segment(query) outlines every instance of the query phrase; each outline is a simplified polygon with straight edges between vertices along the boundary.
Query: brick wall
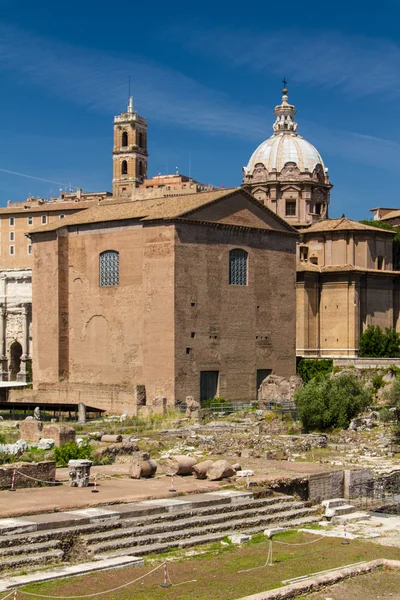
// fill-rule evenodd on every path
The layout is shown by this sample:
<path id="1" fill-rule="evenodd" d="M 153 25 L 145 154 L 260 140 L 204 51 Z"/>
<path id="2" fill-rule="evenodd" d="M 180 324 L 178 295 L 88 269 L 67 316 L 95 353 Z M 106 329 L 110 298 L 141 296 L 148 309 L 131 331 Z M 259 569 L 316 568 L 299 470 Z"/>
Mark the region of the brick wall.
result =
<path id="1" fill-rule="evenodd" d="M 50 482 L 55 481 L 56 469 L 56 465 L 55 461 L 45 461 L 37 463 L 14 463 L 6 465 L 2 465 L 0 468 L 0 489 L 10 489 L 12 481 L 12 477 L 14 470 L 17 471 L 15 479 L 15 487 L 20 488 L 38 487 L 44 484 L 39 482 L 42 481 Z M 35 479 L 31 479 L 23 476 L 25 475 L 26 475 Z"/>

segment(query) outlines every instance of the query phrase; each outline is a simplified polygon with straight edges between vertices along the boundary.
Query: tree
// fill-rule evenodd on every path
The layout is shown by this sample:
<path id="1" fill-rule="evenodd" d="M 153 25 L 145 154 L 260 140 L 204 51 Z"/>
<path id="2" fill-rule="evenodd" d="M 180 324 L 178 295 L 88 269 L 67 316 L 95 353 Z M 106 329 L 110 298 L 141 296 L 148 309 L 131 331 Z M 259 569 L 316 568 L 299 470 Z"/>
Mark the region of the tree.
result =
<path id="1" fill-rule="evenodd" d="M 379 325 L 369 325 L 360 337 L 359 348 L 359 357 L 392 358 L 400 356 L 400 334 L 391 328 L 386 328 L 385 332 L 383 332 Z"/>
<path id="2" fill-rule="evenodd" d="M 376 220 L 370 219 L 372 220 L 361 220 L 360 223 L 370 226 L 394 232 L 395 236 L 393 238 L 393 270 L 400 270 L 400 225 L 394 226 L 387 222 L 383 221 Z"/>
<path id="3" fill-rule="evenodd" d="M 334 377 L 324 376 L 312 380 L 296 393 L 295 399 L 302 425 L 307 432 L 315 430 L 323 431 L 334 427 L 348 428 L 350 421 L 371 403 L 371 393 L 351 374 L 342 374 Z"/>

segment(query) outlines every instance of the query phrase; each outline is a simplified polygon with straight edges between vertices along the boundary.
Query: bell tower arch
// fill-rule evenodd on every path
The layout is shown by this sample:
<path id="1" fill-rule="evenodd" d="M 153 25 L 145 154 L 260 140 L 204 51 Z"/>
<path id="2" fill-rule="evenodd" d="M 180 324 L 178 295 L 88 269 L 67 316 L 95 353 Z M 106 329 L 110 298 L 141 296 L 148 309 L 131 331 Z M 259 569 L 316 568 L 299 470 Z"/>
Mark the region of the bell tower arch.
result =
<path id="1" fill-rule="evenodd" d="M 114 118 L 114 136 L 113 159 L 113 195 L 117 197 L 131 197 L 132 189 L 138 187 L 147 177 L 148 154 L 147 149 L 147 121 L 134 110 L 132 98 L 130 96 L 128 104 L 127 111 L 122 113 Z"/>

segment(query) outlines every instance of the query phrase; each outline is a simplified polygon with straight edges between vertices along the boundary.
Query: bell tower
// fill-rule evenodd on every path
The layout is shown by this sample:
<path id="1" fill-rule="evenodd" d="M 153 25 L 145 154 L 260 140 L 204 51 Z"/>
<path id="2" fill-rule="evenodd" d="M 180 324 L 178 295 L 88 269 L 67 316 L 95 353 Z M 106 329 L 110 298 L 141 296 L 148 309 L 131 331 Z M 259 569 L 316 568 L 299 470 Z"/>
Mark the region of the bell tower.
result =
<path id="1" fill-rule="evenodd" d="M 147 177 L 147 163 L 148 159 L 147 146 L 147 121 L 134 110 L 131 96 L 128 103 L 127 111 L 122 113 L 114 118 L 114 137 L 113 160 L 113 195 L 116 197 L 124 197 L 131 198 L 132 188 L 137 188 Z"/>

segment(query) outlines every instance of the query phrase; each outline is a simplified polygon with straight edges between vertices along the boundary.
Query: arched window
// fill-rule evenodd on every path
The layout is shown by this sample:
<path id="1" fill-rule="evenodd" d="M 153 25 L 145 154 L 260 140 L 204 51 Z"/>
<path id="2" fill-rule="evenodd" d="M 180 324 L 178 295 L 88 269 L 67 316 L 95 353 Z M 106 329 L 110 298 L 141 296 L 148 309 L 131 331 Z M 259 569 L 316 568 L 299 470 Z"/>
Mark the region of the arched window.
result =
<path id="1" fill-rule="evenodd" d="M 121 164 L 121 174 L 123 175 L 127 175 L 128 171 L 128 165 L 126 160 L 123 160 Z"/>
<path id="2" fill-rule="evenodd" d="M 122 147 L 127 147 L 128 145 L 128 134 L 125 130 L 122 134 Z"/>
<path id="3" fill-rule="evenodd" d="M 144 173 L 143 164 L 141 160 L 139 163 L 139 176 L 143 176 Z"/>
<path id="4" fill-rule="evenodd" d="M 140 148 L 143 148 L 144 147 L 143 143 L 144 141 L 144 137 L 142 132 L 139 132 L 139 137 L 138 144 Z"/>
<path id="5" fill-rule="evenodd" d="M 241 249 L 232 249 L 229 254 L 229 284 L 234 285 L 247 285 L 247 269 L 248 253 Z"/>
<path id="6" fill-rule="evenodd" d="M 119 252 L 112 250 L 108 250 L 100 253 L 100 286 L 114 286 L 119 285 Z"/>

